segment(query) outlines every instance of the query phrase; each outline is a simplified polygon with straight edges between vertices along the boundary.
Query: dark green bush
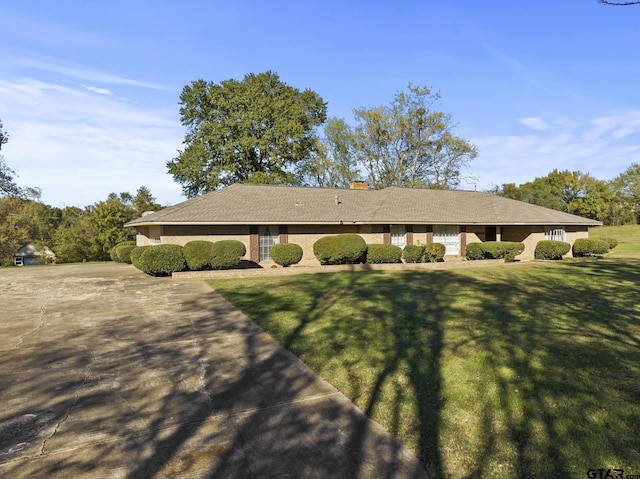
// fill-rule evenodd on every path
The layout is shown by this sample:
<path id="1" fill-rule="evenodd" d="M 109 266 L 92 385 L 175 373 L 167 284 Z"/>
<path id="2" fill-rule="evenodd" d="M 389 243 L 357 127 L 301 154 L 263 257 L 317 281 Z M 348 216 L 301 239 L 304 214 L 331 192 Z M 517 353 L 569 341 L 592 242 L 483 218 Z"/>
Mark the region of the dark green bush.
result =
<path id="1" fill-rule="evenodd" d="M 545 260 L 561 260 L 563 256 L 571 250 L 571 245 L 565 242 L 552 240 L 542 240 L 537 243 L 534 255 L 536 259 Z"/>
<path id="2" fill-rule="evenodd" d="M 132 264 L 137 268 L 141 270 L 141 269 L 139 261 L 142 255 L 145 250 L 151 247 L 152 246 L 147 245 L 145 246 L 136 246 L 130 253 L 130 259 Z"/>
<path id="3" fill-rule="evenodd" d="M 423 261 L 424 254 L 425 250 L 424 246 L 418 245 L 409 244 L 405 246 L 403 253 L 403 256 L 402 256 L 406 263 L 419 263 Z"/>
<path id="4" fill-rule="evenodd" d="M 486 259 L 505 259 L 505 261 L 513 261 L 517 255 L 521 254 L 524 250 L 524 244 L 519 242 L 505 242 L 507 241 L 495 242 L 491 241 L 482 243 Z"/>
<path id="5" fill-rule="evenodd" d="M 481 260 L 485 259 L 485 253 L 483 247 L 483 243 L 469 243 L 466 248 L 466 258 L 469 260 Z"/>
<path id="6" fill-rule="evenodd" d="M 602 239 L 579 238 L 574 242 L 573 249 L 573 254 L 575 257 L 598 256 L 609 252 L 609 243 Z"/>
<path id="7" fill-rule="evenodd" d="M 443 261 L 446 252 L 446 248 L 444 244 L 436 243 L 432 243 L 424 246 L 425 250 L 423 258 L 423 262 L 436 262 Z"/>
<path id="8" fill-rule="evenodd" d="M 136 258 L 139 269 L 148 274 L 158 276 L 168 275 L 174 272 L 183 270 L 185 267 L 185 259 L 180 245 L 168 244 L 155 245 L 144 249 L 140 256 Z"/>
<path id="9" fill-rule="evenodd" d="M 363 262 L 366 256 L 367 246 L 363 238 L 356 234 L 351 234 L 345 233 L 321 238 L 314 243 L 313 248 L 314 255 L 322 265 L 341 264 L 351 264 Z"/>
<path id="10" fill-rule="evenodd" d="M 112 261 L 117 262 L 122 262 L 118 256 L 117 251 L 117 247 L 127 245 L 131 245 L 135 246 L 136 245 L 136 241 L 132 240 L 128 240 L 116 244 L 110 251 L 110 257 Z"/>
<path id="11" fill-rule="evenodd" d="M 278 265 L 285 267 L 299 263 L 301 261 L 303 254 L 303 250 L 300 245 L 292 243 L 283 243 L 281 244 L 276 244 L 271 247 L 270 252 L 271 259 Z"/>
<path id="12" fill-rule="evenodd" d="M 366 262 L 369 264 L 396 263 L 402 263 L 402 250 L 399 246 L 388 244 L 369 244 L 367 247 Z"/>
<path id="13" fill-rule="evenodd" d="M 516 256 L 520 254 L 524 251 L 524 244 L 519 242 L 502 242 L 488 241 L 490 242 L 478 243 L 471 243 L 467 245 L 466 252 L 466 258 L 471 260 L 490 259 L 505 259 L 505 261 L 514 261 Z"/>
<path id="14" fill-rule="evenodd" d="M 119 245 L 115 248 L 116 254 L 119 260 L 119 262 L 131 264 L 130 254 L 132 250 L 136 248 L 136 245 L 124 244 L 126 245 Z"/>
<path id="15" fill-rule="evenodd" d="M 222 240 L 214 243 L 212 247 L 212 252 L 210 260 L 210 264 L 212 268 L 217 270 L 224 269 L 232 269 L 237 267 L 246 253 L 246 248 L 244 244 L 237 240 Z"/>
<path id="16" fill-rule="evenodd" d="M 618 240 L 614 238 L 610 237 L 602 237 L 604 238 L 600 238 L 608 243 L 609 250 L 611 250 L 615 248 L 618 244 Z"/>
<path id="17" fill-rule="evenodd" d="M 195 271 L 206 269 L 210 269 L 211 265 L 210 263 L 213 252 L 213 247 L 214 243 L 210 241 L 198 240 L 194 240 L 186 243 L 183 247 L 183 252 L 187 266 L 190 270 Z"/>

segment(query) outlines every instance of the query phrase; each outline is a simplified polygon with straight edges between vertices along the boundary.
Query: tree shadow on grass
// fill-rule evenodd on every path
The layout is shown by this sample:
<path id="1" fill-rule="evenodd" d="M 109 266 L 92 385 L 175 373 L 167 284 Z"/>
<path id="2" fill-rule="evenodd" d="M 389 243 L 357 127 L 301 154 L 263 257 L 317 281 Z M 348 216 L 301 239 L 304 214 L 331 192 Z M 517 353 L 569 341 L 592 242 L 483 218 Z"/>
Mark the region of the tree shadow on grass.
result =
<path id="1" fill-rule="evenodd" d="M 297 320 L 292 327 L 275 328 L 278 339 L 317 371 L 332 380 L 359 407 L 416 450 L 433 478 L 451 476 L 478 477 L 566 477 L 605 465 L 631 465 L 640 460 L 632 441 L 639 424 L 640 332 L 637 285 L 640 278 L 639 263 L 589 262 L 571 264 L 526 266 L 527 271 L 507 268 L 461 273 L 442 271 L 392 273 L 345 273 L 282 281 L 285 290 L 295 292 L 305 288 L 316 297 L 301 308 L 257 286 L 249 295 L 237 290 L 228 296 L 261 324 L 273 325 L 260 312 L 275 307 L 296 310 Z"/>

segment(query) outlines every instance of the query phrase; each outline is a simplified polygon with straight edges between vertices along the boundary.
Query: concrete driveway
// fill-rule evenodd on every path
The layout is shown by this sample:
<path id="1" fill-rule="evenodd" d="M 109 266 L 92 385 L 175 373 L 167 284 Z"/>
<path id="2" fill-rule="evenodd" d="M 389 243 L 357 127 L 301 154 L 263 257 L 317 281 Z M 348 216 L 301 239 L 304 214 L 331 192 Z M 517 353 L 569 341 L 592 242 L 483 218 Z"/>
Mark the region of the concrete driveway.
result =
<path id="1" fill-rule="evenodd" d="M 23 478 L 179 478 L 410 478 L 427 477 L 415 457 L 329 385 L 201 281 L 181 282 L 147 276 L 127 264 L 102 264 L 0 269 L 0 477 Z"/>

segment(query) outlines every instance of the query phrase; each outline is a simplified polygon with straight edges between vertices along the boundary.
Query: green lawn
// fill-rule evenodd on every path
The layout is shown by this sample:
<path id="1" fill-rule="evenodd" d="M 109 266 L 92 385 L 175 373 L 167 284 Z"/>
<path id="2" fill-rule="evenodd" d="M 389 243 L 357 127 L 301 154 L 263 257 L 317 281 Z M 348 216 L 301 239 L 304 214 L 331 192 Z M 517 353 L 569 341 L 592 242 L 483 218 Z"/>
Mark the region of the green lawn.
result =
<path id="1" fill-rule="evenodd" d="M 626 474 L 640 474 L 640 263 L 640 227 L 623 230 L 631 239 L 620 243 L 631 258 L 616 257 L 602 260 L 534 263 L 451 270 L 341 273 L 264 278 L 210 281 L 211 285 L 417 453 L 433 477 L 585 477 L 589 468 L 623 468 Z"/>
<path id="2" fill-rule="evenodd" d="M 640 258 L 640 225 L 625 225 L 627 226 L 609 227 L 598 227 L 590 229 L 590 237 L 597 238 L 608 236 L 615 238 L 619 241 L 618 246 L 610 253 L 610 257 L 633 257 Z"/>

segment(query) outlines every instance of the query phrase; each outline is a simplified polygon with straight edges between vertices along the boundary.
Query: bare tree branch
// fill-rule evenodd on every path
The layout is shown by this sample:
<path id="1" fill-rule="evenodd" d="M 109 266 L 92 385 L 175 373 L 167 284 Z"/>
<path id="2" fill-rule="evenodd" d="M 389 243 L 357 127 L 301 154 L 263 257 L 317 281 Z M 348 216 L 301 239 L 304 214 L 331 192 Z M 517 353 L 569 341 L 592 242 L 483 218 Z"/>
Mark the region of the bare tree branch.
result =
<path id="1" fill-rule="evenodd" d="M 640 1 L 634 1 L 614 2 L 606 0 L 598 0 L 598 3 L 606 5 L 617 6 L 627 6 L 640 4 Z"/>

